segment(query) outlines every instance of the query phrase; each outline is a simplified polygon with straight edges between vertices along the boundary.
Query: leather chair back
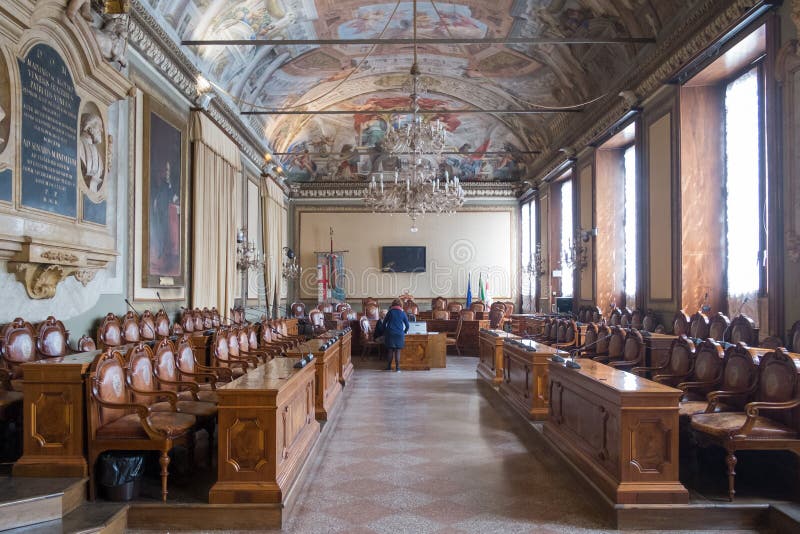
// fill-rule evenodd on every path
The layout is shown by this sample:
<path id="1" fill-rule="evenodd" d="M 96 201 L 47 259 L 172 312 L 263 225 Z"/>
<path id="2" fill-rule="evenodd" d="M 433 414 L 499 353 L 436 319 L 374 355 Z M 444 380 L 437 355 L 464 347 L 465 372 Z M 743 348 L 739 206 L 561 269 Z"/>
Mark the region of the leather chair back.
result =
<path id="1" fill-rule="evenodd" d="M 189 333 L 194 332 L 194 324 L 195 324 L 193 316 L 193 312 L 190 310 L 185 310 L 182 315 L 181 320 L 181 326 L 184 333 Z"/>
<path id="2" fill-rule="evenodd" d="M 351 308 L 351 307 L 348 303 L 345 302 L 337 304 L 336 308 L 336 312 L 340 313 L 346 310 L 352 309 Z"/>
<path id="3" fill-rule="evenodd" d="M 249 340 L 249 328 L 245 327 L 238 328 L 238 347 L 240 351 L 246 353 L 250 351 Z"/>
<path id="4" fill-rule="evenodd" d="M 367 306 L 374 305 L 379 308 L 379 304 L 378 300 L 372 297 L 368 297 L 364 299 L 362 299 L 362 309 L 366 310 Z"/>
<path id="5" fill-rule="evenodd" d="M 686 313 L 682 310 L 678 310 L 674 316 L 672 322 L 673 334 L 677 336 L 684 335 L 690 336 L 689 326 L 690 324 L 690 319 Z"/>
<path id="6" fill-rule="evenodd" d="M 215 328 L 219 327 L 221 324 L 221 317 L 219 311 L 215 308 L 217 307 L 212 307 L 211 311 L 212 317 L 212 327 Z"/>
<path id="7" fill-rule="evenodd" d="M 320 303 L 318 306 L 319 311 L 323 313 L 333 313 L 334 309 L 333 310 L 333 305 L 326 303 Z"/>
<path id="8" fill-rule="evenodd" d="M 489 318 L 490 324 L 490 328 L 496 329 L 501 327 L 504 319 L 505 314 L 503 310 L 494 309 L 490 311 Z"/>
<path id="9" fill-rule="evenodd" d="M 125 372 L 121 354 L 116 351 L 106 351 L 100 355 L 96 362 L 95 372 L 92 378 L 92 387 L 94 395 L 101 400 L 112 403 L 130 403 L 129 394 L 126 384 Z M 111 408 L 102 406 L 95 402 L 90 402 L 91 406 L 99 426 L 110 423 L 125 415 L 129 410 L 118 408 Z"/>
<path id="10" fill-rule="evenodd" d="M 609 336 L 611 335 L 610 327 L 604 324 L 598 324 L 598 341 L 596 345 L 596 353 L 600 354 L 604 354 L 608 353 L 610 340 Z"/>
<path id="11" fill-rule="evenodd" d="M 78 340 L 77 348 L 78 352 L 87 352 L 96 350 L 96 346 L 95 342 L 92 338 L 85 334 Z"/>
<path id="12" fill-rule="evenodd" d="M 305 311 L 306 311 L 305 304 L 299 301 L 291 304 L 291 309 L 292 317 L 297 318 L 304 318 L 306 314 Z"/>
<path id="13" fill-rule="evenodd" d="M 680 376 L 684 376 L 688 374 L 695 362 L 696 348 L 693 342 L 689 340 L 686 336 L 681 336 L 672 342 L 670 350 L 667 370 L 668 374 Z M 721 358 L 719 358 L 719 365 L 721 368 Z"/>
<path id="14" fill-rule="evenodd" d="M 21 364 L 37 360 L 35 333 L 33 326 L 28 322 L 18 317 L 12 322 L 5 326 L 0 337 L 0 354 L 11 372 L 11 378 L 18 378 L 22 376 Z"/>
<path id="15" fill-rule="evenodd" d="M 632 323 L 632 312 L 627 308 L 622 308 L 621 313 L 619 325 L 625 328 L 630 328 Z"/>
<path id="16" fill-rule="evenodd" d="M 451 313 L 459 313 L 463 310 L 463 306 L 461 303 L 457 302 L 449 302 L 447 306 L 447 311 Z"/>
<path id="17" fill-rule="evenodd" d="M 481 301 L 477 301 L 472 303 L 470 307 L 470 311 L 475 312 L 484 312 L 486 308 L 485 304 Z"/>
<path id="18" fill-rule="evenodd" d="M 631 311 L 631 315 L 630 326 L 635 329 L 639 330 L 643 329 L 644 316 L 644 312 L 638 308 Z"/>
<path id="19" fill-rule="evenodd" d="M 510 318 L 513 314 L 515 309 L 515 305 L 513 302 L 509 301 L 505 301 L 504 303 L 505 311 L 505 316 L 506 318 Z"/>
<path id="20" fill-rule="evenodd" d="M 621 310 L 616 307 L 612 309 L 609 318 L 609 324 L 612 326 L 617 326 L 621 325 L 621 321 L 622 315 Z"/>
<path id="21" fill-rule="evenodd" d="M 154 320 L 156 337 L 159 338 L 169 337 L 170 333 L 170 323 L 169 318 L 164 310 L 159 310 L 156 314 Z"/>
<path id="22" fill-rule="evenodd" d="M 247 330 L 248 341 L 248 345 L 249 349 L 254 350 L 258 349 L 259 347 L 258 335 L 257 333 L 258 327 L 255 325 L 251 325 Z"/>
<path id="23" fill-rule="evenodd" d="M 475 312 L 471 310 L 462 310 L 459 315 L 459 319 L 463 321 L 471 321 L 475 320 Z"/>
<path id="24" fill-rule="evenodd" d="M 372 329 L 370 321 L 367 317 L 363 316 L 359 321 L 359 323 L 361 334 L 361 339 L 367 341 L 372 339 Z"/>
<path id="25" fill-rule="evenodd" d="M 178 338 L 176 351 L 177 357 L 177 365 L 182 372 L 193 373 L 197 371 L 197 364 L 195 356 L 187 335 L 184 334 Z"/>
<path id="26" fill-rule="evenodd" d="M 324 312 L 317 309 L 315 309 L 310 312 L 309 317 L 314 328 L 318 328 L 325 329 L 324 320 Z"/>
<path id="27" fill-rule="evenodd" d="M 573 320 L 569 320 L 564 322 L 565 328 L 563 342 L 566 343 L 573 343 L 575 340 L 577 329 L 577 323 Z"/>
<path id="28" fill-rule="evenodd" d="M 611 326 L 611 335 L 608 346 L 608 354 L 611 359 L 618 359 L 623 356 L 625 341 L 625 335 L 622 329 L 618 326 Z"/>
<path id="29" fill-rule="evenodd" d="M 158 338 L 155 326 L 155 318 L 150 310 L 145 310 L 142 315 L 139 321 L 140 339 L 145 340 L 153 340 Z"/>
<path id="30" fill-rule="evenodd" d="M 593 322 L 597 323 L 601 322 L 603 318 L 602 313 L 599 307 L 595 307 L 592 311 L 591 318 L 591 322 Z"/>
<path id="31" fill-rule="evenodd" d="M 753 320 L 744 314 L 741 314 L 731 321 L 730 335 L 730 342 L 735 344 L 741 342 L 742 342 L 749 346 L 757 346 L 758 340 L 755 331 L 755 324 Z"/>
<path id="32" fill-rule="evenodd" d="M 762 356 L 759 366 L 759 373 L 758 388 L 755 399 L 757 402 L 782 403 L 793 401 L 798 397 L 798 371 L 794 361 L 784 348 L 779 348 Z M 796 416 L 799 411 L 797 407 L 793 410 L 759 410 L 759 415 L 779 421 L 786 425 L 797 428 L 796 420 L 792 412 Z"/>
<path id="33" fill-rule="evenodd" d="M 213 328 L 213 315 L 210 309 L 204 307 L 202 311 L 203 326 L 203 330 L 209 330 Z"/>
<path id="34" fill-rule="evenodd" d="M 176 357 L 174 348 L 171 342 L 167 339 L 162 339 L 157 345 L 154 351 L 154 370 L 163 390 L 178 391 L 178 386 L 163 383 L 166 382 L 176 382 L 181 380 L 176 362 Z"/>
<path id="35" fill-rule="evenodd" d="M 584 342 L 583 344 L 585 348 L 584 351 L 586 355 L 590 357 L 595 354 L 597 348 L 596 343 L 598 339 L 598 325 L 594 323 L 591 323 L 587 325 L 584 337 Z"/>
<path id="36" fill-rule="evenodd" d="M 623 359 L 628 362 L 639 361 L 644 361 L 644 342 L 640 332 L 634 329 L 629 329 L 625 337 L 623 349 Z"/>
<path id="37" fill-rule="evenodd" d="M 240 351 L 238 331 L 238 327 L 233 327 L 228 330 L 227 334 L 228 356 L 237 357 L 240 355 Z"/>
<path id="38" fill-rule="evenodd" d="M 194 326 L 194 331 L 199 332 L 204 331 L 204 322 L 202 310 L 195 308 L 193 312 Z"/>
<path id="39" fill-rule="evenodd" d="M 696 347 L 695 355 L 691 371 L 691 376 L 689 381 L 698 382 L 708 382 L 715 385 L 710 385 L 702 390 L 703 393 L 707 393 L 719 387 L 722 383 L 722 378 L 725 361 L 725 354 L 721 346 L 713 340 L 706 339 Z"/>
<path id="40" fill-rule="evenodd" d="M 365 309 L 365 313 L 364 315 L 367 319 L 374 320 L 378 320 L 380 311 L 379 307 L 375 304 L 368 304 Z"/>
<path id="41" fill-rule="evenodd" d="M 709 322 L 709 330 L 708 337 L 709 337 L 717 341 L 725 341 L 726 333 L 729 333 L 730 320 L 725 315 L 719 312 L 711 318 Z"/>
<path id="42" fill-rule="evenodd" d="M 114 314 L 110 313 L 104 317 L 98 330 L 98 342 L 101 348 L 116 347 L 123 344 L 122 328 L 119 319 Z"/>
<path id="43" fill-rule="evenodd" d="M 441 297 L 437 297 L 431 300 L 431 310 L 448 310 L 448 302 L 446 298 Z"/>
<path id="44" fill-rule="evenodd" d="M 642 320 L 642 329 L 648 332 L 654 332 L 658 324 L 658 319 L 653 311 L 649 310 L 644 316 Z"/>
<path id="45" fill-rule="evenodd" d="M 722 383 L 719 389 L 727 391 L 743 391 L 742 396 L 738 398 L 726 398 L 725 403 L 733 406 L 739 410 L 743 410 L 746 403 L 753 392 L 752 389 L 758 379 L 758 367 L 746 345 L 740 342 L 739 344 L 730 346 L 725 352 L 723 366 Z"/>
<path id="46" fill-rule="evenodd" d="M 446 310 L 443 310 L 437 309 L 432 311 L 432 319 L 435 320 L 449 320 L 450 318 L 450 312 Z"/>
<path id="47" fill-rule="evenodd" d="M 138 318 L 134 312 L 130 311 L 126 313 L 121 322 L 122 335 L 125 343 L 135 343 L 139 342 L 141 338 L 140 335 L 139 323 Z"/>
<path id="48" fill-rule="evenodd" d="M 697 339 L 705 339 L 709 337 L 709 321 L 706 315 L 698 311 L 691 317 L 689 329 L 690 337 Z"/>
<path id="49" fill-rule="evenodd" d="M 68 334 L 62 322 L 50 315 L 45 321 L 38 326 L 37 339 L 37 349 L 42 356 L 46 358 L 53 357 L 58 357 L 66 355 L 68 351 Z"/>
<path id="50" fill-rule="evenodd" d="M 149 346 L 140 343 L 130 348 L 126 357 L 127 362 L 126 369 L 126 377 L 128 386 L 131 388 L 133 401 L 140 404 L 149 405 L 156 402 L 156 398 L 148 395 L 138 394 L 134 390 L 149 392 L 156 391 L 158 387 L 155 380 L 153 365 L 153 355 Z"/>
<path id="51" fill-rule="evenodd" d="M 414 301 L 406 301 L 406 302 L 403 307 L 405 313 L 411 315 L 418 315 L 419 311 L 418 306 Z"/>

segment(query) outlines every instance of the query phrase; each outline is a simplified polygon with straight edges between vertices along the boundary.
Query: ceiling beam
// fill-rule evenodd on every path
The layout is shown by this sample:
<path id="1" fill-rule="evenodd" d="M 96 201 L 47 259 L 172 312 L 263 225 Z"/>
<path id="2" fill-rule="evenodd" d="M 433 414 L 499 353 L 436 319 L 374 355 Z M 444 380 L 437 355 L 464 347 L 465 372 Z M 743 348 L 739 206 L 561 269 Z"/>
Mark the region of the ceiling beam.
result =
<path id="1" fill-rule="evenodd" d="M 601 44 L 651 44 L 656 42 L 655 38 L 643 37 L 618 37 L 602 38 L 580 37 L 561 38 L 525 37 L 504 37 L 500 38 L 428 38 L 415 40 L 417 45 L 442 45 L 499 44 L 510 45 L 514 44 L 525 45 L 578 45 Z M 187 46 L 287 46 L 357 45 L 415 45 L 414 39 L 408 38 L 371 38 L 369 39 L 220 39 L 194 40 L 182 40 L 181 44 Z"/>
<path id="2" fill-rule="evenodd" d="M 581 108 L 560 109 L 556 108 L 536 108 L 532 109 L 494 109 L 484 110 L 480 109 L 446 110 L 431 110 L 427 109 L 415 111 L 411 109 L 389 109 L 367 110 L 320 110 L 316 111 L 304 110 L 280 110 L 282 109 L 251 111 L 240 111 L 241 115 L 371 115 L 388 113 L 393 114 L 443 115 L 454 114 L 505 114 L 528 115 L 563 113 L 574 113 L 583 112 Z"/>

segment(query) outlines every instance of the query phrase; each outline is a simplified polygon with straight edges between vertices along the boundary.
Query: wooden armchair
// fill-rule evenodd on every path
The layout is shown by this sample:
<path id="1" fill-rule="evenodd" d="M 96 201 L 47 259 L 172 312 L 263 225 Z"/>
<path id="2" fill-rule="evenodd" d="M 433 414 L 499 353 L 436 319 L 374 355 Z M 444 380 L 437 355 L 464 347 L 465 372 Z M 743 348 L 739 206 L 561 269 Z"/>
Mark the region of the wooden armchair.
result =
<path id="1" fill-rule="evenodd" d="M 278 319 L 272 321 L 270 324 L 272 325 L 273 331 L 277 336 L 279 340 L 290 342 L 293 346 L 305 341 L 307 337 L 303 334 L 290 335 L 288 331 L 288 325 L 285 319 Z M 346 317 L 351 318 L 355 313 L 349 308 L 341 312 L 343 320 Z"/>
<path id="2" fill-rule="evenodd" d="M 620 308 L 614 307 L 611 311 L 609 318 L 609 322 L 608 320 L 610 326 L 620 326 L 622 318 L 622 312 Z"/>
<path id="3" fill-rule="evenodd" d="M 645 316 L 644 312 L 641 309 L 637 308 L 631 311 L 630 326 L 635 329 L 639 330 L 643 329 L 644 316 Z"/>
<path id="4" fill-rule="evenodd" d="M 463 306 L 461 303 L 457 302 L 449 302 L 447 305 L 447 310 L 445 310 L 451 314 L 454 313 L 459 313 L 463 310 Z"/>
<path id="5" fill-rule="evenodd" d="M 404 312 L 408 315 L 412 315 L 415 316 L 419 314 L 419 309 L 417 304 L 413 301 L 406 301 L 403 307 Z"/>
<path id="6" fill-rule="evenodd" d="M 504 309 L 492 309 L 489 313 L 489 320 L 491 329 L 501 329 L 504 322 L 505 316 Z"/>
<path id="7" fill-rule="evenodd" d="M 625 333 L 620 326 L 612 326 L 610 329 L 607 348 L 607 352 L 604 354 L 599 354 L 593 358 L 596 361 L 603 363 L 608 363 L 612 361 L 623 359 L 624 355 L 625 339 Z"/>
<path id="8" fill-rule="evenodd" d="M 709 323 L 709 330 L 708 337 L 709 337 L 717 341 L 727 341 L 726 337 L 729 331 L 730 325 L 730 321 L 727 316 L 720 312 L 710 318 Z"/>
<path id="9" fill-rule="evenodd" d="M 730 333 L 730 337 L 729 341 L 734 344 L 742 342 L 749 346 L 758 346 L 758 331 L 753 320 L 742 313 L 731 321 Z"/>
<path id="10" fill-rule="evenodd" d="M 673 340 L 666 359 L 661 365 L 653 366 L 644 366 L 634 367 L 630 372 L 646 378 L 651 375 L 653 380 L 674 387 L 679 383 L 685 380 L 691 371 L 695 356 L 696 350 L 695 344 L 684 335 Z"/>
<path id="11" fill-rule="evenodd" d="M 248 345 L 250 349 L 255 349 L 255 352 L 268 352 L 270 360 L 280 356 L 283 354 L 283 350 L 279 347 L 266 344 L 261 344 L 259 341 L 259 325 L 254 324 L 247 327 L 248 341 Z"/>
<path id="12" fill-rule="evenodd" d="M 245 357 L 250 356 L 254 356 L 264 363 L 266 363 L 275 358 L 275 352 L 265 348 L 259 349 L 257 343 L 251 347 L 250 340 L 250 331 L 254 328 L 254 324 L 249 326 L 243 326 L 238 329 L 239 343 L 238 341 L 240 354 Z M 257 340 L 257 336 L 255 336 L 256 342 Z"/>
<path id="13" fill-rule="evenodd" d="M 656 315 L 652 310 L 648 310 L 644 315 L 642 321 L 642 330 L 649 332 L 655 332 L 659 325 L 658 317 Z"/>
<path id="14" fill-rule="evenodd" d="M 297 345 L 293 341 L 283 340 L 279 340 L 274 330 L 268 322 L 263 321 L 260 326 L 259 346 L 265 349 L 276 350 L 283 352 Z"/>
<path id="15" fill-rule="evenodd" d="M 530 336 L 534 341 L 546 343 L 554 336 L 551 336 L 551 328 L 556 324 L 556 319 L 548 317 L 544 319 L 541 333 Z"/>
<path id="16" fill-rule="evenodd" d="M 591 358 L 597 355 L 596 354 L 597 342 L 599 338 L 599 325 L 595 323 L 588 323 L 586 326 L 586 330 L 584 335 L 583 344 L 576 349 L 575 357 L 587 357 Z"/>
<path id="17" fill-rule="evenodd" d="M 772 349 L 776 349 L 782 347 L 786 345 L 780 337 L 776 336 L 769 336 L 760 341 L 759 345 L 761 348 Z"/>
<path id="18" fill-rule="evenodd" d="M 99 348 L 104 350 L 108 348 L 118 347 L 123 344 L 122 328 L 118 317 L 112 313 L 108 313 L 103 319 L 98 329 L 97 340 L 97 345 Z"/>
<path id="19" fill-rule="evenodd" d="M 365 361 L 373 349 L 377 349 L 378 355 L 380 358 L 380 354 L 382 343 L 374 338 L 374 331 L 369 319 L 366 317 L 362 317 L 359 321 L 360 331 L 360 341 L 362 348 L 361 359 Z"/>
<path id="20" fill-rule="evenodd" d="M 362 310 L 366 310 L 368 306 L 373 305 L 379 308 L 379 304 L 378 300 L 372 297 L 368 297 L 363 299 L 362 298 L 361 304 L 362 302 Z"/>
<path id="21" fill-rule="evenodd" d="M 461 357 L 460 344 L 460 339 L 464 321 L 463 314 L 466 312 L 462 312 L 462 316 L 458 320 L 455 332 L 452 336 L 448 334 L 446 337 L 446 349 L 451 346 L 455 347 L 457 354 Z"/>
<path id="22" fill-rule="evenodd" d="M 573 320 L 564 320 L 560 322 L 558 329 L 556 342 L 551 345 L 552 347 L 567 351 L 577 347 L 578 329 L 576 322 Z"/>
<path id="23" fill-rule="evenodd" d="M 720 345 L 713 340 L 707 338 L 697 346 L 691 366 L 685 378 L 679 381 L 676 387 L 683 391 L 679 404 L 679 416 L 684 422 L 693 415 L 704 412 L 708 405 L 707 395 L 712 391 L 720 389 L 739 389 L 749 386 L 746 377 L 753 376 L 752 358 L 747 359 L 746 350 L 741 352 L 733 351 L 727 357 Z M 726 375 L 725 370 L 726 362 L 732 359 L 734 360 Z M 743 360 L 736 359 L 743 356 Z M 741 382 L 744 375 L 745 381 Z M 740 370 L 746 371 L 740 374 Z"/>
<path id="24" fill-rule="evenodd" d="M 221 326 L 222 324 L 222 320 L 219 311 L 215 308 L 217 307 L 212 307 L 211 311 L 212 319 L 212 328 L 217 328 Z"/>
<path id="25" fill-rule="evenodd" d="M 170 322 L 169 318 L 164 310 L 159 310 L 155 315 L 154 320 L 156 336 L 159 339 L 171 336 L 170 335 Z"/>
<path id="26" fill-rule="evenodd" d="M 602 310 L 598 306 L 594 306 L 592 309 L 591 318 L 591 322 L 598 323 L 602 322 L 603 320 Z"/>
<path id="27" fill-rule="evenodd" d="M 293 303 L 292 303 L 290 308 L 291 312 L 293 318 L 302 319 L 306 317 L 306 308 L 304 303 L 298 301 Z"/>
<path id="28" fill-rule="evenodd" d="M 617 369 L 628 371 L 644 363 L 645 359 L 645 345 L 641 333 L 637 330 L 630 328 L 625 335 L 622 352 L 622 357 L 618 359 L 609 361 L 608 365 Z"/>
<path id="29" fill-rule="evenodd" d="M 703 340 L 709 337 L 710 329 L 710 323 L 708 317 L 698 310 L 690 319 L 689 332 L 689 336 L 695 339 Z"/>
<path id="30" fill-rule="evenodd" d="M 32 325 L 23 319 L 18 317 L 4 327 L 0 333 L 0 361 L 8 372 L 11 389 L 22 391 L 21 381 L 23 377 L 22 364 L 39 360 L 36 348 L 35 331 Z"/>
<path id="31" fill-rule="evenodd" d="M 475 312 L 471 310 L 462 310 L 459 314 L 459 320 L 466 321 L 474 321 L 475 319 Z"/>
<path id="32" fill-rule="evenodd" d="M 181 334 L 182 333 L 191 333 L 195 331 L 194 327 L 195 323 L 192 310 L 186 309 L 181 316 L 180 322 L 180 326 L 182 330 Z"/>
<path id="33" fill-rule="evenodd" d="M 228 349 L 227 357 L 229 361 L 239 361 L 247 363 L 249 367 L 256 368 L 261 362 L 257 356 L 243 354 L 239 342 L 239 331 L 244 325 L 240 326 L 234 326 L 227 329 L 226 333 Z"/>
<path id="34" fill-rule="evenodd" d="M 324 312 L 318 309 L 313 309 L 309 314 L 309 318 L 311 322 L 313 334 L 315 337 L 327 331 L 325 324 Z"/>
<path id="35" fill-rule="evenodd" d="M 672 326 L 674 336 L 688 335 L 689 337 L 690 333 L 689 327 L 690 323 L 690 317 L 682 310 L 678 310 L 673 317 Z"/>
<path id="36" fill-rule="evenodd" d="M 145 310 L 142 315 L 139 321 L 140 339 L 148 341 L 157 339 L 158 337 L 156 330 L 155 318 L 150 310 Z"/>
<path id="37" fill-rule="evenodd" d="M 202 310 L 196 307 L 193 311 L 192 315 L 194 323 L 193 327 L 195 332 L 204 332 L 204 319 Z"/>
<path id="38" fill-rule="evenodd" d="M 138 343 L 141 339 L 140 334 L 139 321 L 137 316 L 133 311 L 128 311 L 123 317 L 121 321 L 121 327 L 123 343 Z"/>
<path id="39" fill-rule="evenodd" d="M 91 392 L 88 403 L 88 458 L 90 499 L 94 500 L 96 492 L 95 465 L 100 453 L 112 450 L 160 450 L 162 500 L 166 502 L 169 458 L 169 452 L 176 443 L 189 443 L 191 431 L 197 422 L 195 416 L 174 410 L 154 412 L 148 405 L 133 401 L 127 385 L 122 355 L 117 351 L 106 351 L 100 355 L 93 365 L 94 369 L 90 374 Z M 173 392 L 168 398 L 171 406 L 177 407 L 177 397 Z"/>
<path id="40" fill-rule="evenodd" d="M 248 361 L 238 358 L 238 354 L 232 357 L 229 352 L 228 338 L 230 333 L 229 331 L 232 327 L 226 326 L 222 326 L 215 332 L 213 342 L 213 349 L 214 367 L 220 367 L 229 369 L 233 380 L 245 374 L 249 368 Z M 236 345 L 238 349 L 238 338 Z"/>
<path id="41" fill-rule="evenodd" d="M 45 358 L 60 357 L 69 353 L 68 334 L 62 322 L 49 315 L 44 322 L 38 325 L 36 341 L 37 350 L 41 356 Z"/>
<path id="42" fill-rule="evenodd" d="M 715 412 L 716 404 L 729 399 L 728 393 L 736 397 L 737 392 L 720 391 L 709 394 L 709 406 L 705 413 L 692 416 L 691 427 L 696 432 L 701 444 L 713 443 L 722 446 L 727 452 L 726 459 L 729 499 L 733 500 L 735 493 L 735 467 L 737 463 L 735 452 L 739 450 L 789 450 L 800 457 L 800 427 L 798 415 L 800 400 L 798 393 L 798 371 L 794 361 L 785 349 L 778 349 L 763 356 L 759 364 L 757 384 L 743 409 L 732 412 Z"/>
<path id="43" fill-rule="evenodd" d="M 213 312 L 206 307 L 204 307 L 202 311 L 203 331 L 207 331 L 214 328 L 213 323 Z"/>
<path id="44" fill-rule="evenodd" d="M 621 310 L 620 320 L 619 325 L 624 328 L 632 328 L 632 311 L 626 307 Z"/>
<path id="45" fill-rule="evenodd" d="M 577 318 L 579 323 L 586 323 L 590 322 L 589 315 L 590 317 L 590 308 L 586 306 L 580 306 L 578 310 Z"/>
<path id="46" fill-rule="evenodd" d="M 486 308 L 486 306 L 484 302 L 480 301 L 476 301 L 472 303 L 469 310 L 475 313 L 481 312 L 485 312 Z"/>
<path id="47" fill-rule="evenodd" d="M 198 384 L 199 390 L 198 395 L 201 400 L 209 400 L 203 398 L 204 391 L 214 391 L 219 386 L 231 381 L 233 377 L 231 369 L 226 367 L 211 367 L 200 364 L 197 360 L 187 335 L 183 335 L 177 340 L 176 347 L 176 362 L 182 378 L 194 381 Z"/>
<path id="48" fill-rule="evenodd" d="M 433 310 L 431 313 L 431 318 L 434 320 L 449 320 L 450 318 L 450 314 L 451 313 L 446 310 L 442 310 L 438 309 L 437 310 Z"/>
<path id="49" fill-rule="evenodd" d="M 448 300 L 443 297 L 436 297 L 431 300 L 431 310 L 448 310 Z"/>
<path id="50" fill-rule="evenodd" d="M 505 310 L 505 317 L 506 319 L 510 319 L 513 314 L 515 310 L 515 304 L 510 301 L 506 301 L 502 304 L 504 304 Z"/>

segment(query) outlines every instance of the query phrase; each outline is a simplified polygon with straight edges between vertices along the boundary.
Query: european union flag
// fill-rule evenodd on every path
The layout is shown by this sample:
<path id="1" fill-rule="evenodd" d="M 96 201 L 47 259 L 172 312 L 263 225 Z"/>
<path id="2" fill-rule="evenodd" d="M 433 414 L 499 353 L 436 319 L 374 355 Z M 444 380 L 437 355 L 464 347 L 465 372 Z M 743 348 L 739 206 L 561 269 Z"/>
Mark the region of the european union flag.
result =
<path id="1" fill-rule="evenodd" d="M 471 273 L 468 273 L 468 281 L 466 299 L 466 304 L 465 309 L 470 309 L 472 302 L 471 281 Z"/>

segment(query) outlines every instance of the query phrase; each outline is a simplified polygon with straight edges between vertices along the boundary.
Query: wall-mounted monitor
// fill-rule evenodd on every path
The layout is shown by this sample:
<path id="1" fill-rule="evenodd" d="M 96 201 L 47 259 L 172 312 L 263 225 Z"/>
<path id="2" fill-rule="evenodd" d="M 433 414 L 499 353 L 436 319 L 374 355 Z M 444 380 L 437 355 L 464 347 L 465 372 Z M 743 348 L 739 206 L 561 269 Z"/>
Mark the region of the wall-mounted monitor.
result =
<path id="1" fill-rule="evenodd" d="M 384 272 L 396 272 L 394 273 L 407 272 L 414 273 L 426 271 L 426 247 L 422 246 L 383 246 L 381 254 L 381 270 Z"/>

